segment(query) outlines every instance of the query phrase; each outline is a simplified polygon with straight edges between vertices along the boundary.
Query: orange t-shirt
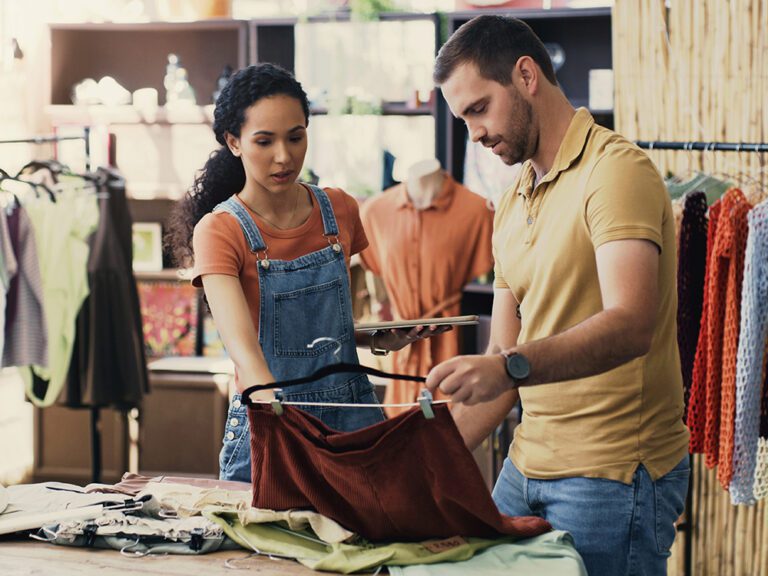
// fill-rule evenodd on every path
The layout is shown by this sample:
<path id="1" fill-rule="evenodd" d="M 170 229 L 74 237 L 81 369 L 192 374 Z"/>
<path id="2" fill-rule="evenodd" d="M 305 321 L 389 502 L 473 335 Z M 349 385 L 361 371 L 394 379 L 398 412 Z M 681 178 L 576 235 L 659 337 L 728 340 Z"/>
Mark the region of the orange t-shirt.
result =
<path id="1" fill-rule="evenodd" d="M 491 271 L 493 265 L 492 248 L 493 214 L 488 208 L 484 198 L 474 193 L 446 174 L 441 191 L 427 209 L 419 210 L 412 205 L 404 185 L 400 184 L 365 202 L 361 210 L 361 217 L 370 239 L 370 246 L 360 254 L 365 267 L 382 278 L 397 318 L 410 319 L 458 315 L 463 286 L 474 278 Z M 399 373 L 424 376 L 435 365 L 459 354 L 458 329 L 414 343 L 393 355 L 395 369 Z M 394 381 L 387 388 L 385 403 L 415 402 L 421 385 L 404 381 Z M 387 408 L 388 415 L 393 416 L 406 409 Z M 435 398 L 442 398 L 438 391 Z"/>
<path id="2" fill-rule="evenodd" d="M 252 320 L 258 332 L 259 327 L 260 297 L 257 263 L 258 256 L 251 252 L 239 222 L 234 216 L 226 212 L 207 213 L 196 225 L 193 237 L 193 247 L 195 259 L 192 284 L 201 288 L 203 274 L 221 274 L 238 277 L 250 309 Z M 256 224 L 266 244 L 269 258 L 275 260 L 290 260 L 330 246 L 325 236 L 320 208 L 313 194 L 309 194 L 314 207 L 308 219 L 298 227 L 284 230 L 273 227 L 251 210 L 238 198 Z M 324 188 L 332 204 L 339 231 L 338 237 L 343 249 L 348 268 L 351 255 L 359 252 L 367 246 L 368 242 L 360 219 L 357 201 L 340 189 Z"/>

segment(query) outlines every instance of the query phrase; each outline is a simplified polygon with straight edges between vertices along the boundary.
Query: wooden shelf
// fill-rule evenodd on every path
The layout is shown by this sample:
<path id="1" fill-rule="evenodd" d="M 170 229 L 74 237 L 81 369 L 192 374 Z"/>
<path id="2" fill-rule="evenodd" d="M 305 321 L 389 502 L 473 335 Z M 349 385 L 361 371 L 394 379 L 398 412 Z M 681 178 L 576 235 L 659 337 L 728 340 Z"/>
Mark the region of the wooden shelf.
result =
<path id="1" fill-rule="evenodd" d="M 401 102 L 387 102 L 382 104 L 380 113 L 359 114 L 346 112 L 342 115 L 359 115 L 408 116 L 429 116 L 433 115 L 433 108 L 425 104 L 415 108 Z M 310 112 L 313 115 L 327 115 L 329 110 L 325 107 L 311 107 Z"/>
<path id="2" fill-rule="evenodd" d="M 141 109 L 131 105 L 114 106 L 100 105 L 79 106 L 75 105 L 49 105 L 45 107 L 45 111 L 49 118 L 56 124 L 74 124 L 91 126 L 102 124 L 199 124 L 203 123 L 212 124 L 214 105 L 203 106 L 182 104 L 171 106 L 163 106 L 150 110 Z"/>

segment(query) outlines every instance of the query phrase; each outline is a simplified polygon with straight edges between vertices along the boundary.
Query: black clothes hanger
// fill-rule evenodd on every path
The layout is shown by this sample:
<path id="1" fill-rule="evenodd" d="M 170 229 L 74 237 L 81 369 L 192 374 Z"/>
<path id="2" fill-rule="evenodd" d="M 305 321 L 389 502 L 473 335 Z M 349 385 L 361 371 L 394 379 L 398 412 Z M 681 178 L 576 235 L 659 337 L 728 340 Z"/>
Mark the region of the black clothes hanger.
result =
<path id="1" fill-rule="evenodd" d="M 339 373 L 361 373 L 391 379 L 404 380 L 416 382 L 426 382 L 426 378 L 422 376 L 417 376 L 389 373 L 370 367 L 358 364 L 348 363 L 333 363 L 325 366 L 306 376 L 294 379 L 260 385 L 255 385 L 245 389 L 242 393 L 242 403 L 246 405 L 252 405 L 253 401 L 250 399 L 250 395 L 255 392 L 262 390 L 278 388 L 285 388 L 314 382 L 326 376 Z"/>
<path id="2" fill-rule="evenodd" d="M 35 160 L 29 162 L 21 168 L 16 177 L 26 174 L 33 174 L 40 170 L 44 170 L 49 173 L 54 183 L 58 183 L 58 177 L 63 175 L 80 178 L 92 184 L 101 185 L 106 181 L 108 174 L 106 171 L 102 174 L 101 168 L 95 173 L 86 172 L 82 173 L 73 172 L 67 165 L 62 163 L 57 160 L 52 159 L 43 161 Z"/>
<path id="3" fill-rule="evenodd" d="M 425 383 L 426 377 L 390 373 L 359 364 L 345 363 L 335 363 L 323 367 L 308 376 L 284 381 L 252 386 L 242 391 L 241 402 L 248 407 L 258 402 L 253 401 L 249 396 L 254 392 L 262 390 L 278 388 L 285 388 L 313 382 L 331 374 L 344 373 L 362 373 L 385 378 Z M 432 408 L 433 400 L 432 394 L 427 389 L 423 389 L 418 399 L 418 403 L 422 412 L 427 419 L 434 419 L 434 412 Z M 278 398 L 270 402 L 274 411 L 278 415 L 282 414 L 282 404 Z"/>
<path id="4" fill-rule="evenodd" d="M 21 182 L 30 186 L 35 191 L 35 195 L 39 198 L 39 190 L 42 190 L 47 193 L 51 202 L 56 203 L 56 198 L 54 193 L 46 184 L 28 181 L 17 177 L 12 176 L 4 170 L 0 168 L 0 181 L 7 180 Z"/>
<path id="5" fill-rule="evenodd" d="M 61 163 L 55 160 L 41 161 L 37 160 L 33 160 L 24 165 L 19 171 L 15 177 L 19 177 L 24 174 L 32 174 L 40 170 L 46 170 L 50 175 L 54 183 L 58 183 L 58 176 L 63 173 L 67 172 L 67 168 Z"/>

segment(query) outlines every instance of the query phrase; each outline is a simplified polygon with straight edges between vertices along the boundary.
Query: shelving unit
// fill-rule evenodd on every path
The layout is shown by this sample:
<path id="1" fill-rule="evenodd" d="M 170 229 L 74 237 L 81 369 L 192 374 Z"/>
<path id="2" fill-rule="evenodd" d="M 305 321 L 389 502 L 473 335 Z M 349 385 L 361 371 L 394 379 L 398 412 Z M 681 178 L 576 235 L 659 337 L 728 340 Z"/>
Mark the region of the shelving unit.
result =
<path id="1" fill-rule="evenodd" d="M 544 43 L 557 42 L 564 50 L 565 62 L 557 73 L 558 81 L 567 97 L 575 107 L 588 107 L 589 97 L 589 69 L 612 69 L 611 8 L 592 8 L 586 9 L 528 10 L 505 9 L 492 12 L 525 20 Z M 454 118 L 441 96 L 444 108 L 443 123 L 446 133 L 446 167 L 458 181 L 463 181 L 467 132 L 463 122 Z M 460 26 L 476 16 L 490 11 L 451 12 L 447 16 L 448 34 L 455 32 Z M 591 110 L 597 122 L 609 128 L 613 128 L 613 110 Z"/>
<path id="2" fill-rule="evenodd" d="M 152 209 L 137 212 L 149 212 L 153 221 L 165 221 L 168 205 L 187 189 L 193 176 L 216 145 L 210 126 L 213 120 L 213 108 L 210 98 L 221 70 L 227 63 L 236 69 L 258 62 L 274 62 L 294 72 L 296 61 L 296 18 L 259 20 L 213 20 L 183 23 L 87 24 L 55 24 L 50 27 L 51 55 L 50 103 L 46 111 L 56 131 L 63 132 L 76 126 L 95 127 L 92 143 L 97 157 L 113 160 L 125 176 L 133 211 L 137 203 L 151 203 Z M 86 77 L 97 79 L 109 74 L 130 91 L 145 87 L 156 88 L 160 106 L 149 110 L 131 106 L 76 106 L 69 104 L 72 87 Z M 165 108 L 163 78 L 169 53 L 178 55 L 197 97 L 198 106 Z M 434 118 L 435 148 L 439 148 L 438 106 L 433 102 L 412 107 L 405 102 L 383 102 L 379 116 Z M 414 14 L 392 13 L 381 16 L 382 22 L 423 21 L 432 22 L 435 54 L 439 44 L 440 21 L 436 14 Z M 349 22 L 350 15 L 342 13 L 313 16 L 301 23 Z M 328 109 L 314 106 L 311 113 L 317 116 L 328 116 Z M 104 137 L 107 132 L 115 137 L 110 140 Z"/>
<path id="3" fill-rule="evenodd" d="M 213 114 L 212 96 L 218 78 L 226 64 L 239 69 L 247 64 L 248 22 L 236 20 L 208 20 L 196 22 L 119 24 L 115 23 L 55 24 L 50 27 L 51 56 L 50 61 L 50 104 L 45 110 L 56 132 L 64 133 L 73 127 L 92 126 L 91 146 L 95 157 L 115 163 L 125 176 L 129 196 L 143 202 L 160 203 L 148 210 L 155 217 L 158 206 L 166 207 L 163 201 L 176 199 L 190 184 L 194 173 L 202 164 L 215 143 L 210 127 Z M 85 78 L 101 79 L 106 74 L 130 91 L 147 87 L 157 89 L 159 106 L 154 109 L 140 109 L 133 106 L 72 106 L 70 96 L 73 86 Z M 188 79 L 195 92 L 199 105 L 165 106 L 164 76 L 168 57 L 171 53 L 178 55 L 181 63 L 188 71 Z M 164 221 L 167 211 L 158 220 Z"/>
<path id="4" fill-rule="evenodd" d="M 173 53 L 178 55 L 182 64 L 189 72 L 189 80 L 197 95 L 198 102 L 208 105 L 218 77 L 226 64 L 238 68 L 247 64 L 247 22 L 235 20 L 209 20 L 189 23 L 147 23 L 125 24 L 108 23 L 78 24 L 55 24 L 50 26 L 51 58 L 51 104 L 69 104 L 71 89 L 78 82 L 87 77 L 97 80 L 108 74 L 129 90 L 145 87 L 155 88 L 158 92 L 160 105 L 165 104 L 165 91 L 163 81 L 168 54 Z"/>
<path id="5" fill-rule="evenodd" d="M 147 126 L 210 124 L 212 118 L 212 108 L 206 98 L 214 89 L 216 79 L 225 64 L 241 67 L 255 62 L 275 62 L 290 70 L 295 70 L 295 28 L 299 21 L 295 18 L 261 20 L 217 20 L 183 23 L 102 24 L 57 24 L 51 26 L 51 106 L 48 111 L 56 126 L 90 123 L 119 124 L 139 124 Z M 525 10 L 505 9 L 493 12 L 517 17 L 526 21 L 545 42 L 558 42 L 565 51 L 565 63 L 558 73 L 558 81 L 575 106 L 587 106 L 589 99 L 588 75 L 591 68 L 611 68 L 611 8 Z M 156 88 L 163 104 L 164 92 L 162 82 L 167 55 L 172 52 L 178 54 L 201 104 L 192 111 L 170 112 L 161 106 L 155 114 L 146 114 L 131 107 L 75 107 L 67 105 L 72 85 L 86 77 L 98 78 L 110 74 L 129 90 L 147 86 Z M 462 122 L 452 116 L 439 92 L 432 102 L 413 108 L 402 102 L 383 102 L 381 114 L 385 116 L 433 116 L 435 120 L 435 155 L 458 181 L 463 179 L 466 130 Z M 441 45 L 439 16 L 435 14 L 387 13 L 380 16 L 381 22 L 429 20 L 434 24 L 435 54 Z M 445 14 L 447 33 L 452 33 L 471 18 L 486 11 L 464 11 Z M 348 13 L 312 16 L 304 21 L 311 23 L 344 22 L 351 20 Z M 591 110 L 599 123 L 613 127 L 613 110 Z M 328 110 L 323 107 L 313 107 L 312 115 L 326 115 Z"/>
<path id="6" fill-rule="evenodd" d="M 296 72 L 296 27 L 300 22 L 308 24 L 339 23 L 350 23 L 350 13 L 337 13 L 316 15 L 305 19 L 288 18 L 248 21 L 249 40 L 248 47 L 249 63 L 266 62 L 276 63 L 293 72 Z M 443 139 L 440 127 L 440 113 L 442 104 L 434 97 L 430 103 L 421 103 L 414 107 L 403 101 L 383 101 L 381 107 L 380 116 L 433 117 L 435 121 L 434 147 L 436 155 L 445 166 L 445 155 L 441 150 L 443 146 Z M 381 14 L 378 21 L 383 23 L 425 21 L 431 23 L 434 40 L 433 52 L 435 56 L 440 46 L 440 15 L 433 13 L 409 13 L 394 12 Z M 311 115 L 324 116 L 328 114 L 328 108 L 323 106 L 311 106 Z"/>

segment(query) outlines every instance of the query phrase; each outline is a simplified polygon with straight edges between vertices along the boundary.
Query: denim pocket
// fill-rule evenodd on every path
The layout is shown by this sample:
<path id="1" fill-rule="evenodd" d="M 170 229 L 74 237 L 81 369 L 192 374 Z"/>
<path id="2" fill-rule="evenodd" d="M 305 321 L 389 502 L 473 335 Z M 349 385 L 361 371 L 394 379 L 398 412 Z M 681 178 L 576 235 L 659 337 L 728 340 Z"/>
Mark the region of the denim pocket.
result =
<path id="1" fill-rule="evenodd" d="M 668 554 L 676 536 L 676 528 L 675 523 L 683 513 L 689 484 L 690 468 L 688 456 L 671 471 L 654 482 L 655 514 L 655 526 L 657 550 L 659 554 Z"/>
<path id="2" fill-rule="evenodd" d="M 292 291 L 274 293 L 274 355 L 280 357 L 318 357 L 333 351 L 337 345 L 332 341 L 307 349 L 308 344 L 321 337 L 330 338 L 341 344 L 349 340 L 352 323 L 347 313 L 349 307 L 346 298 L 342 279 L 336 279 L 329 282 Z"/>

